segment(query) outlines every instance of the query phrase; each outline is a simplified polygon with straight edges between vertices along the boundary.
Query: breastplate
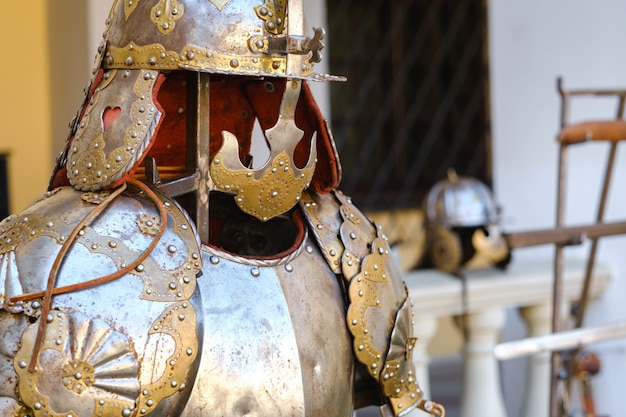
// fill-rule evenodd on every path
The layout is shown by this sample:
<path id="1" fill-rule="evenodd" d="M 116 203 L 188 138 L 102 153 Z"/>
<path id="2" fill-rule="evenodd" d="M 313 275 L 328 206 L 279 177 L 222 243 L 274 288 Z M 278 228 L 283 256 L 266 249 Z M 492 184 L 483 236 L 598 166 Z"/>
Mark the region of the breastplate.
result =
<path id="1" fill-rule="evenodd" d="M 139 190 L 130 188 L 109 202 L 104 194 L 84 193 L 63 186 L 31 206 L 21 215 L 8 218 L 0 224 L 0 328 L 3 336 L 0 343 L 0 415 L 45 417 L 154 416 L 179 415 L 190 393 L 201 351 L 201 299 L 196 287 L 196 276 L 200 268 L 200 250 L 192 225 L 184 213 L 169 199 L 155 195 L 153 201 Z M 57 258 L 66 249 L 54 280 L 54 297 L 41 295 Z M 88 222 L 82 223 L 101 206 L 106 204 L 106 211 Z M 45 301 L 51 299 L 49 309 L 45 311 Z M 108 276 L 112 279 L 105 281 L 95 280 Z"/>
<path id="2" fill-rule="evenodd" d="M 203 250 L 203 275 L 197 282 L 203 298 L 204 338 L 202 356 L 195 384 L 184 412 L 183 417 L 234 416 L 352 416 L 354 391 L 353 375 L 354 367 L 350 336 L 345 325 L 345 305 L 337 277 L 329 268 L 315 245 L 307 237 L 293 253 L 281 259 L 257 260 L 236 256 L 205 246 Z"/>

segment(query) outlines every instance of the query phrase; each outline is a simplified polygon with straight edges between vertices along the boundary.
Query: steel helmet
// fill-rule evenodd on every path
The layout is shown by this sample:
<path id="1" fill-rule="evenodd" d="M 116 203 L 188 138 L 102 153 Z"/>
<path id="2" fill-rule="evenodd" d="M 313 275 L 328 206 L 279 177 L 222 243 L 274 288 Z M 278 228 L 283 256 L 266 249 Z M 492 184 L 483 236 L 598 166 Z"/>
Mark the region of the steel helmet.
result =
<path id="1" fill-rule="evenodd" d="M 105 34 L 104 56 L 103 67 L 107 69 L 153 69 L 164 70 L 187 69 L 212 73 L 299 78 L 315 80 L 341 79 L 333 76 L 313 74 L 313 65 L 321 59 L 320 53 L 324 31 L 319 28 L 314 29 L 314 36 L 310 38 L 306 35 L 302 0 L 163 0 L 156 1 L 136 0 L 117 0 L 111 11 Z"/>
<path id="2" fill-rule="evenodd" d="M 146 171 L 153 180 L 167 182 L 164 191 L 172 197 L 195 192 L 197 204 L 190 209 L 202 236 L 204 205 L 208 191 L 216 190 L 232 194 L 243 211 L 265 221 L 290 210 L 299 200 L 302 190 L 310 186 L 317 191 L 328 192 L 339 183 L 340 169 L 333 138 L 306 84 L 308 80 L 340 80 L 344 78 L 312 73 L 313 64 L 320 59 L 323 31 L 317 28 L 312 39 L 305 36 L 302 0 L 117 0 L 112 7 L 96 63 L 93 80 L 69 136 L 66 149 L 61 155 L 50 188 L 69 183 L 79 190 L 90 191 L 115 187 L 142 170 L 142 163 L 153 157 L 156 173 Z M 250 151 L 252 129 L 256 119 L 260 125 L 271 153 L 267 163 L 257 170 L 245 163 Z"/>
<path id="3" fill-rule="evenodd" d="M 485 184 L 475 178 L 467 177 L 458 177 L 454 171 L 449 171 L 448 178 L 437 182 L 428 194 L 426 208 L 429 222 L 446 227 L 474 227 L 498 223 L 498 211 L 490 190 Z"/>
<path id="4" fill-rule="evenodd" d="M 479 180 L 469 177 L 458 177 L 454 171 L 450 170 L 447 178 L 436 183 L 428 194 L 425 202 L 427 218 L 430 262 L 438 269 L 448 272 L 456 272 L 460 268 L 470 269 L 483 268 L 495 265 L 503 268 L 510 260 L 510 253 L 499 226 L 499 211 L 489 188 Z"/>

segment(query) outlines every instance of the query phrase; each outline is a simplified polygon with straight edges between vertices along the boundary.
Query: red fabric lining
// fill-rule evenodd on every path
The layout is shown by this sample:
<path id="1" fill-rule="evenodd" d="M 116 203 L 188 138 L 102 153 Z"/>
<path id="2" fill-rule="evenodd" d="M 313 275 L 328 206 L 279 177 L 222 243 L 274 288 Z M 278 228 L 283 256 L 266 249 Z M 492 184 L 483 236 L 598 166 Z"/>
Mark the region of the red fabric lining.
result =
<path id="1" fill-rule="evenodd" d="M 295 165 L 301 168 L 305 166 L 309 156 L 312 136 L 317 131 L 317 156 L 318 160 L 311 186 L 318 192 L 326 193 L 337 187 L 339 180 L 339 169 L 332 141 L 326 129 L 323 117 L 306 82 L 303 82 L 301 94 L 296 108 L 295 117 L 296 125 L 304 131 L 304 136 L 296 148 L 294 158 Z M 245 87 L 262 129 L 267 130 L 276 124 L 286 81 L 281 79 L 271 81 L 275 88 L 273 92 L 268 92 L 265 86 L 265 82 L 248 82 Z"/>
<path id="2" fill-rule="evenodd" d="M 285 84 L 284 79 L 259 80 L 242 77 L 212 77 L 210 88 L 210 154 L 214 155 L 222 146 L 222 131 L 228 131 L 238 138 L 240 160 L 244 161 L 250 152 L 252 131 L 256 118 L 264 131 L 276 125 Z M 336 187 L 339 181 L 339 169 L 332 141 L 326 129 L 324 120 L 307 85 L 303 83 L 302 93 L 295 113 L 296 123 L 304 132 L 303 140 L 298 144 L 294 157 L 297 166 L 303 167 L 308 159 L 312 134 L 317 131 L 317 144 L 318 162 L 312 182 L 312 187 L 318 192 L 328 192 Z M 170 166 L 184 166 L 186 159 L 185 153 L 187 125 L 186 72 L 171 72 L 168 76 L 157 98 L 164 108 L 165 117 L 151 154 L 157 160 L 157 165 Z M 178 109 L 184 109 L 181 114 Z M 269 84 L 272 88 L 265 88 Z"/>
<path id="3" fill-rule="evenodd" d="M 227 131 L 238 137 L 240 158 L 243 162 L 250 152 L 252 131 L 256 118 L 264 131 L 276 125 L 286 79 L 269 79 L 263 80 L 240 77 L 213 76 L 211 80 L 210 115 L 210 154 L 214 155 L 222 145 L 222 131 Z M 124 174 L 122 178 L 106 188 L 115 187 L 132 175 L 147 155 L 154 157 L 158 166 L 184 167 L 187 161 L 186 146 L 188 102 L 187 97 L 187 86 L 189 71 L 174 71 L 165 75 L 160 74 L 155 84 L 153 95 L 154 102 L 162 115 L 146 150 L 139 161 Z M 335 156 L 334 144 L 326 128 L 325 122 L 307 84 L 303 82 L 302 91 L 296 110 L 295 117 L 297 126 L 304 131 L 304 137 L 296 148 L 294 159 L 296 166 L 303 167 L 308 160 L 312 135 L 317 131 L 317 155 L 318 161 L 312 181 L 311 186 L 316 192 L 325 193 L 335 188 L 339 181 L 339 164 Z M 69 184 L 65 166 L 53 175 L 51 188 Z M 89 93 L 87 104 L 102 79 L 102 69 L 97 75 Z M 67 150 L 71 147 L 72 138 L 68 141 Z M 81 117 L 85 110 L 86 104 L 81 111 Z"/>
<path id="4" fill-rule="evenodd" d="M 116 120 L 118 119 L 121 113 L 121 108 L 119 107 L 110 107 L 106 108 L 102 116 L 102 121 L 103 129 L 106 131 L 111 124 Z"/>

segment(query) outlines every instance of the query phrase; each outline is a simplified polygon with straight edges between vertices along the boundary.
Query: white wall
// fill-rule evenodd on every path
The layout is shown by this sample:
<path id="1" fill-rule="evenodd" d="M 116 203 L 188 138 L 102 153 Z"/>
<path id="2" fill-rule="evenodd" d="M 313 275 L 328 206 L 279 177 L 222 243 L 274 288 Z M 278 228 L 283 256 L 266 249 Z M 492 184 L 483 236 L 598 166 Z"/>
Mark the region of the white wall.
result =
<path id="1" fill-rule="evenodd" d="M 492 0 L 489 5 L 489 13 L 495 194 L 503 209 L 504 226 L 507 231 L 519 231 L 553 226 L 555 222 L 557 155 L 556 135 L 559 125 L 560 100 L 556 90 L 556 77 L 562 75 L 566 88 L 626 88 L 626 55 L 624 51 L 626 2 L 619 0 L 588 1 L 584 0 L 526 0 L 522 1 Z M 608 150 L 604 145 L 583 145 L 571 148 L 566 220 L 567 224 L 590 224 L 595 219 L 602 175 Z M 601 239 L 598 257 L 615 268 L 615 279 L 610 290 L 600 303 L 596 303 L 589 309 L 586 327 L 626 320 L 626 240 L 623 236 Z M 624 414 L 622 378 L 626 375 L 626 341 L 618 341 L 593 345 L 591 349 L 601 354 L 602 372 L 593 380 L 598 413 L 615 416 Z M 623 190 L 626 185 L 626 157 L 619 151 L 612 191 L 607 209 L 607 219 L 614 220 L 626 219 L 626 197 Z M 581 100 L 572 110 L 572 118 L 593 118 L 604 114 L 610 117 L 616 112 L 615 101 Z M 515 250 L 514 259 L 550 259 L 554 253 L 551 247 Z M 568 257 L 586 257 L 586 246 L 566 249 Z"/>

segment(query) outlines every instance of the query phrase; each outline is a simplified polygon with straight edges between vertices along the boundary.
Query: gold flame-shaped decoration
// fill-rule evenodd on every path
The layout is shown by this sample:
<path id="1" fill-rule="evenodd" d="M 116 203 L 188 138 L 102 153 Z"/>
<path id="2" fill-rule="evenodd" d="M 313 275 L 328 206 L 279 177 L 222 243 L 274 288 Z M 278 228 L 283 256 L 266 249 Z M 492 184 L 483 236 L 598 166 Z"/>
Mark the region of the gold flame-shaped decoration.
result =
<path id="1" fill-rule="evenodd" d="M 237 138 L 229 132 L 222 132 L 223 146 L 213 158 L 210 168 L 211 177 L 217 189 L 234 194 L 236 203 L 241 210 L 261 220 L 266 221 L 288 211 L 300 200 L 303 190 L 308 188 L 314 172 L 316 161 L 316 139 L 312 139 L 308 162 L 304 168 L 298 168 L 295 164 L 293 158 L 295 148 L 303 136 L 303 131 L 296 126 L 294 119 L 295 108 L 299 96 L 301 85 L 301 80 L 289 80 L 281 104 L 281 110 L 276 126 L 264 131 L 270 148 L 270 156 L 268 162 L 258 169 L 245 168 L 239 159 Z"/>

